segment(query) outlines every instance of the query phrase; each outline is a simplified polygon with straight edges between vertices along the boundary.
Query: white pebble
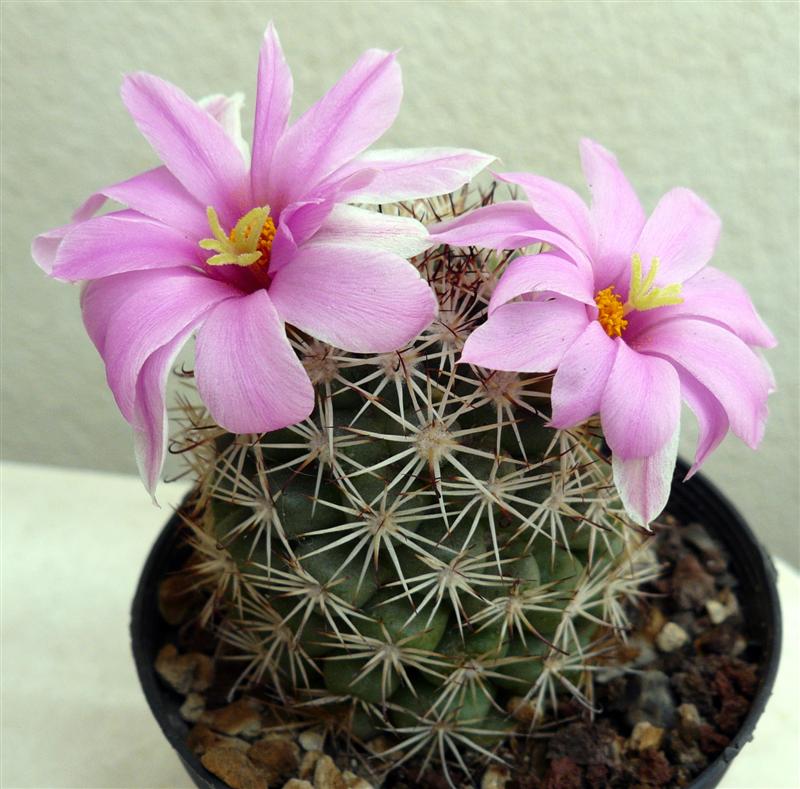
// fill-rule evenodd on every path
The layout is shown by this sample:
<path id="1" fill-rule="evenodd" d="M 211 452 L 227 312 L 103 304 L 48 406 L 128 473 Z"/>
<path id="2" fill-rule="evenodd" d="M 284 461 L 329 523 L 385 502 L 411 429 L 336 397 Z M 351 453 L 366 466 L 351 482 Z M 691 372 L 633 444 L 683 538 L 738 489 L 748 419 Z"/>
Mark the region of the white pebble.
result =
<path id="1" fill-rule="evenodd" d="M 688 641 L 689 637 L 685 630 L 674 622 L 667 622 L 659 633 L 656 638 L 656 643 L 659 649 L 663 652 L 671 652 L 680 648 Z"/>
<path id="2" fill-rule="evenodd" d="M 298 740 L 302 748 L 306 751 L 323 751 L 324 737 L 319 731 L 313 730 L 306 730 L 299 735 Z"/>

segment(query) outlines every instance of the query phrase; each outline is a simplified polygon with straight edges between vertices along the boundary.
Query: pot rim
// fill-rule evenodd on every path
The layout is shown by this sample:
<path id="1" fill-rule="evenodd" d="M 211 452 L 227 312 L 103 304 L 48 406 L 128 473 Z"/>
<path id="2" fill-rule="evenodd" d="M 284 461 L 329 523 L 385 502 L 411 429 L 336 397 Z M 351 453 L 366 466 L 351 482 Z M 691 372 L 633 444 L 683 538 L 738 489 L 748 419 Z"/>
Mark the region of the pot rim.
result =
<path id="1" fill-rule="evenodd" d="M 741 725 L 728 746 L 688 785 L 688 789 L 709 789 L 716 786 L 743 746 L 753 738 L 753 732 L 771 694 L 779 665 L 782 639 L 782 619 L 777 587 L 777 572 L 771 559 L 745 520 L 725 495 L 703 475 L 697 474 L 686 482 L 682 482 L 690 466 L 679 458 L 675 471 L 670 499 L 666 510 L 684 520 L 701 522 L 728 551 L 737 578 L 743 588 L 748 581 L 761 594 L 749 598 L 750 607 L 763 609 L 756 625 L 762 632 L 765 661 L 760 665 L 760 683 Z M 132 650 L 137 672 L 146 700 L 164 735 L 175 750 L 194 783 L 202 789 L 228 789 L 227 785 L 209 772 L 187 745 L 188 724 L 179 716 L 177 701 L 166 703 L 172 694 L 157 677 L 154 666 L 155 655 L 164 643 L 156 643 L 155 633 L 168 627 L 158 616 L 156 581 L 163 575 L 165 561 L 175 546 L 179 532 L 180 515 L 176 511 L 159 534 L 145 562 L 136 590 L 131 610 L 130 633 Z M 155 625 L 147 626 L 154 611 L 158 617 Z M 726 521 L 731 525 L 727 530 L 722 526 Z M 710 525 L 706 521 L 710 518 L 715 522 Z"/>

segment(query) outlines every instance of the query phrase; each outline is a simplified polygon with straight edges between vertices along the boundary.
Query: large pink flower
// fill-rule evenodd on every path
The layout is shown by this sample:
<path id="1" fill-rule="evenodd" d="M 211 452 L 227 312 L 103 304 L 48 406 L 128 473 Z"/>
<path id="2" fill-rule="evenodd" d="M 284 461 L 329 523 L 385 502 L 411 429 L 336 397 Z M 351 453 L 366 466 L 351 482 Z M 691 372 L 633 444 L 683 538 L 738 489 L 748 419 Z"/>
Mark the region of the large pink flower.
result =
<path id="1" fill-rule="evenodd" d="M 166 435 L 165 394 L 167 375 L 181 346 L 196 332 L 196 382 L 203 400 L 218 423 L 232 432 L 263 432 L 301 421 L 314 409 L 313 388 L 284 331 L 287 322 L 323 341 L 353 352 L 388 352 L 402 346 L 432 321 L 436 312 L 436 298 L 407 259 L 432 245 L 424 226 L 414 220 L 354 207 L 347 203 L 380 203 L 446 193 L 464 184 L 494 158 L 474 151 L 441 148 L 363 152 L 393 123 L 403 95 L 400 70 L 393 54 L 369 49 L 324 97 L 290 126 L 292 78 L 274 28 L 267 27 L 260 54 L 251 161 L 238 124 L 240 99 L 217 96 L 198 104 L 176 87 L 144 72 L 124 78 L 122 100 L 164 165 L 102 190 L 80 208 L 70 224 L 41 235 L 33 243 L 33 258 L 49 275 L 65 281 L 90 280 L 82 295 L 83 322 L 105 362 L 108 381 L 122 414 L 134 427 L 139 467 L 148 489 L 155 489 L 163 460 Z M 92 218 L 108 198 L 128 208 Z"/>
<path id="2" fill-rule="evenodd" d="M 430 229 L 440 241 L 460 246 L 475 245 L 507 250 L 545 241 L 550 251 L 515 259 L 503 274 L 490 300 L 488 320 L 468 337 L 461 360 L 492 369 L 528 372 L 556 371 L 552 388 L 552 426 L 567 429 L 599 412 L 606 439 L 612 451 L 615 481 L 627 511 L 645 526 L 665 507 L 676 459 L 681 397 L 695 414 L 699 424 L 699 442 L 692 475 L 729 430 L 755 449 L 764 434 L 768 395 L 775 387 L 769 370 L 752 347 L 774 347 L 775 341 L 740 284 L 708 264 L 721 229 L 718 217 L 695 193 L 681 187 L 666 193 L 648 219 L 613 155 L 589 139 L 581 143 L 582 167 L 592 195 L 591 208 L 568 187 L 532 174 L 508 173 L 497 177 L 522 187 L 529 200 L 493 205 Z"/>

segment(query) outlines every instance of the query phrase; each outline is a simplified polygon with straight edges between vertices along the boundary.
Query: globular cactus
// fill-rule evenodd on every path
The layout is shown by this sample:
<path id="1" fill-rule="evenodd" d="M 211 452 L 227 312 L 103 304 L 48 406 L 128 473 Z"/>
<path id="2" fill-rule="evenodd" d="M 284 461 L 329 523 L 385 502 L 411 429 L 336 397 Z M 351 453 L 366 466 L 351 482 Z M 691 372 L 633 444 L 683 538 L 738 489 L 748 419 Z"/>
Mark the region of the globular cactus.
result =
<path id="1" fill-rule="evenodd" d="M 567 692 L 591 708 L 593 668 L 604 636 L 625 630 L 625 604 L 657 571 L 618 501 L 598 426 L 591 422 L 568 432 L 547 428 L 550 377 L 492 372 L 456 363 L 465 338 L 484 318 L 491 289 L 510 257 L 445 247 L 433 249 L 415 261 L 439 297 L 439 319 L 401 352 L 375 356 L 353 355 L 296 334 L 290 336 L 316 388 L 317 405 L 312 417 L 302 424 L 264 435 L 230 435 L 214 425 L 203 409 L 184 403 L 182 429 L 171 446 L 188 460 L 199 482 L 191 521 L 194 552 L 188 571 L 205 594 L 201 620 L 224 644 L 223 656 L 241 667 L 235 690 L 259 688 L 290 708 L 333 708 L 349 735 L 361 741 L 386 730 L 396 736 L 395 752 L 462 765 L 467 748 L 487 757 L 513 725 L 506 712 L 510 697 L 522 697 L 539 718 Z M 395 206 L 393 210 L 428 222 L 465 211 L 471 195 L 464 191 L 447 199 Z"/>

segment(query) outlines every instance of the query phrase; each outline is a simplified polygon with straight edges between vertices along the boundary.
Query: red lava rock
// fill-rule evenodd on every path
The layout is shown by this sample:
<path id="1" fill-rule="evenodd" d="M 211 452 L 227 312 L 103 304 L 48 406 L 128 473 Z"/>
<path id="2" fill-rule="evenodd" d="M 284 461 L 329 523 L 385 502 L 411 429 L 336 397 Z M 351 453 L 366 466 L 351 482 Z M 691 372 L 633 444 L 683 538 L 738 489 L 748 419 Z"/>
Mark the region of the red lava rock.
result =
<path id="1" fill-rule="evenodd" d="M 732 695 L 724 699 L 720 712 L 714 717 L 714 721 L 723 733 L 730 735 L 735 734 L 739 727 L 741 720 L 748 711 L 750 704 L 743 696 L 737 695 Z"/>
<path id="2" fill-rule="evenodd" d="M 754 664 L 746 663 L 740 660 L 733 660 L 727 665 L 723 669 L 727 676 L 736 684 L 743 695 L 750 698 L 754 695 L 759 683 L 759 680 L 757 668 Z"/>
<path id="3" fill-rule="evenodd" d="M 635 774 L 636 778 L 645 786 L 652 786 L 657 787 L 668 786 L 672 780 L 674 772 L 666 757 L 662 751 L 656 751 L 651 749 L 644 752 L 640 756 Z"/>
<path id="4" fill-rule="evenodd" d="M 678 560 L 673 571 L 671 582 L 672 595 L 679 608 L 684 610 L 693 609 L 703 609 L 706 601 L 714 595 L 716 588 L 714 578 L 703 567 L 693 554 L 687 553 Z"/>
<path id="5" fill-rule="evenodd" d="M 702 752 L 708 756 L 715 756 L 723 750 L 730 742 L 729 738 L 713 729 L 709 724 L 702 724 L 698 730 L 699 745 Z"/>
<path id="6" fill-rule="evenodd" d="M 574 761 L 566 757 L 562 757 L 552 761 L 544 781 L 544 789 L 582 789 L 583 782 L 582 777 L 582 770 Z"/>

